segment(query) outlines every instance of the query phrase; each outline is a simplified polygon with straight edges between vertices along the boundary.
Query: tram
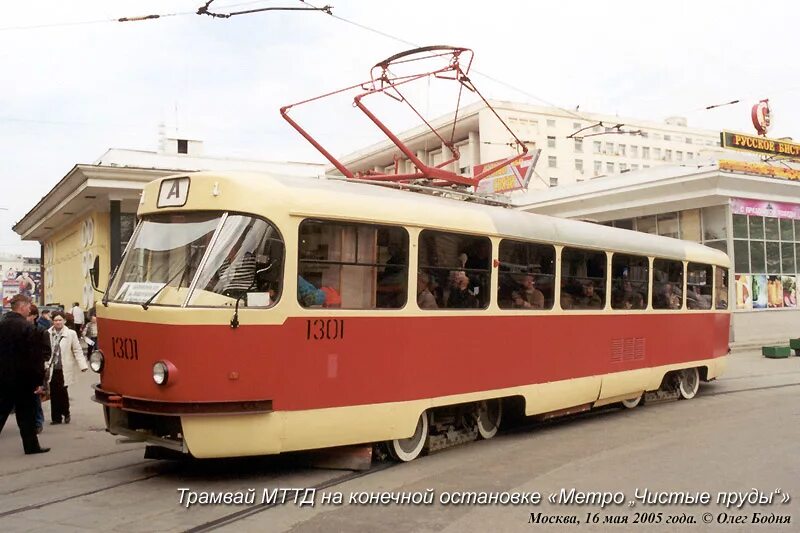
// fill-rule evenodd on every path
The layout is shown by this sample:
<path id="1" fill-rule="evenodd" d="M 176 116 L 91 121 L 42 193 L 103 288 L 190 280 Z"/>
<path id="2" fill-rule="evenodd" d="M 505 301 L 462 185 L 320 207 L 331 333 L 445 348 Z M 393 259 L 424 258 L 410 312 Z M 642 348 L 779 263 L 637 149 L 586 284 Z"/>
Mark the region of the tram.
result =
<path id="1" fill-rule="evenodd" d="M 102 336 L 90 364 L 101 377 L 93 398 L 103 406 L 108 431 L 199 458 L 264 455 L 365 443 L 384 443 L 392 456 L 403 461 L 464 440 L 493 437 L 512 406 L 527 416 L 551 416 L 615 403 L 634 408 L 648 391 L 670 391 L 686 400 L 694 397 L 701 382 L 716 379 L 726 368 L 729 326 L 727 254 L 695 243 L 603 226 L 343 180 L 203 172 L 161 178 L 144 187 L 137 227 L 97 311 Z"/>

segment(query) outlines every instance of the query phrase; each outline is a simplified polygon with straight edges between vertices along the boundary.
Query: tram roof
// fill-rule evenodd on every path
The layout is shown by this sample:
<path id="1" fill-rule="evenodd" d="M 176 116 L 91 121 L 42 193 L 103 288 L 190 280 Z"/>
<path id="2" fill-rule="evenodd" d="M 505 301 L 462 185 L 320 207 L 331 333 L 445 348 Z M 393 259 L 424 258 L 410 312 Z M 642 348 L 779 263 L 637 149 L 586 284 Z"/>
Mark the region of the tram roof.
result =
<path id="1" fill-rule="evenodd" d="M 517 209 L 485 205 L 368 184 L 347 182 L 342 180 L 279 176 L 261 173 L 243 173 L 199 172 L 189 175 L 193 183 L 218 184 L 225 194 L 215 202 L 189 201 L 185 209 L 219 209 L 260 214 L 272 219 L 277 211 L 293 216 L 316 217 L 356 221 L 394 224 L 475 234 L 482 234 L 636 254 L 689 260 L 729 267 L 729 257 L 723 252 L 692 242 L 590 223 L 521 211 Z M 158 193 L 158 185 L 164 177 L 152 183 L 144 190 L 147 200 L 139 211 L 143 213 L 162 211 L 154 207 Z M 206 188 L 192 185 L 192 193 Z"/>

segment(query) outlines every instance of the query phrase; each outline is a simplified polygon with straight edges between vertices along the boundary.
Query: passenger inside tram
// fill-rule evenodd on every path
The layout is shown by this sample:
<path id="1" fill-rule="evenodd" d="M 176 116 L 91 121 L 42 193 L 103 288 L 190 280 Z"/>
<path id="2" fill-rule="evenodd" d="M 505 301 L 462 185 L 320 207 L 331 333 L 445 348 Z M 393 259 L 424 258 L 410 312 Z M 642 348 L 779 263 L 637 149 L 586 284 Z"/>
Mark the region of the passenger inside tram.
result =
<path id="1" fill-rule="evenodd" d="M 417 289 L 417 300 L 418 306 L 422 309 L 438 309 L 438 305 L 431 289 L 431 280 L 430 275 L 425 272 L 418 272 Z"/>

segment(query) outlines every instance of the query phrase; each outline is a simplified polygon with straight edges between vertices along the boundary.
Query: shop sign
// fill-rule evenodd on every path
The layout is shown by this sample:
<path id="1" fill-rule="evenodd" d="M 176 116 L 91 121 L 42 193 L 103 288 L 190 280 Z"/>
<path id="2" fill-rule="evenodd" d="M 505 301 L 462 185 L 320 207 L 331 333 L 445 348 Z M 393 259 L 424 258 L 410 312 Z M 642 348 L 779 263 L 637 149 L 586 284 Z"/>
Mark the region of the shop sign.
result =
<path id="1" fill-rule="evenodd" d="M 784 179 L 795 180 L 800 180 L 800 169 L 789 168 L 785 167 L 780 167 L 762 163 L 756 163 L 732 160 L 719 160 L 719 169 L 725 171 L 740 172 L 760 175 Z"/>
<path id="2" fill-rule="evenodd" d="M 526 155 L 512 164 L 501 167 L 491 174 L 480 181 L 475 187 L 475 192 L 480 194 L 503 193 L 515 190 L 523 189 L 527 187 L 533 174 L 534 169 L 540 153 L 538 149 L 531 154 Z M 501 162 L 502 160 L 495 161 L 476 165 L 473 166 L 473 176 L 476 176 L 485 170 Z"/>
<path id="3" fill-rule="evenodd" d="M 749 152 L 786 157 L 800 157 L 800 144 L 781 140 L 763 137 L 746 135 L 732 132 L 722 131 L 720 134 L 722 147 L 732 149 Z"/>
<path id="4" fill-rule="evenodd" d="M 796 204 L 737 198 L 731 198 L 730 202 L 732 214 L 749 215 L 800 220 L 800 204 Z"/>

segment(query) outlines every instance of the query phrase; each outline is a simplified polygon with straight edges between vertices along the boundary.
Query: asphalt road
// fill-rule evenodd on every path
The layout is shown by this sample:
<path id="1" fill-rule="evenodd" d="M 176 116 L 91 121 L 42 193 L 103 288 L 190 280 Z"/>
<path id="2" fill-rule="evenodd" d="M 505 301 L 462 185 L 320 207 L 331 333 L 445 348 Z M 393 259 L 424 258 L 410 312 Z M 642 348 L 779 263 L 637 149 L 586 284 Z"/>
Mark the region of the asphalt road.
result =
<path id="1" fill-rule="evenodd" d="M 726 377 L 702 387 L 697 399 L 645 405 L 633 410 L 611 409 L 547 423 L 527 424 L 503 432 L 494 439 L 455 447 L 403 465 L 385 465 L 360 473 L 307 467 L 297 455 L 237 460 L 180 462 L 144 460 L 142 444 L 118 444 L 115 437 L 104 433 L 101 410 L 89 398 L 94 375 L 85 373 L 73 391 L 73 422 L 69 425 L 47 426 L 40 440 L 54 451 L 40 456 L 25 456 L 12 418 L 0 436 L 0 530 L 5 531 L 287 531 L 310 532 L 353 531 L 521 531 L 525 530 L 648 531 L 797 531 L 800 527 L 800 358 L 767 361 L 754 351 L 733 353 Z M 195 492 L 245 491 L 256 489 L 255 505 L 182 505 L 180 488 Z M 466 493 L 494 493 L 499 497 L 542 494 L 542 502 L 505 505 L 444 505 L 438 499 Z M 259 506 L 264 489 L 317 488 L 314 507 L 295 505 L 291 491 L 285 504 Z M 349 504 L 351 495 L 359 499 L 384 493 L 434 494 L 434 505 Z M 773 499 L 770 505 L 726 505 L 717 499 L 722 492 L 757 497 L 754 489 Z M 679 498 L 695 497 L 707 492 L 711 500 L 708 505 L 679 505 Z M 321 504 L 322 494 L 342 494 L 342 505 Z M 637 490 L 663 502 L 649 505 L 635 498 Z M 563 491 L 567 501 L 555 504 L 547 498 Z M 595 499 L 610 497 L 622 502 L 602 505 Z M 756 520 L 791 521 L 787 523 L 752 523 Z M 557 520 L 575 520 L 580 524 L 562 524 Z"/>

